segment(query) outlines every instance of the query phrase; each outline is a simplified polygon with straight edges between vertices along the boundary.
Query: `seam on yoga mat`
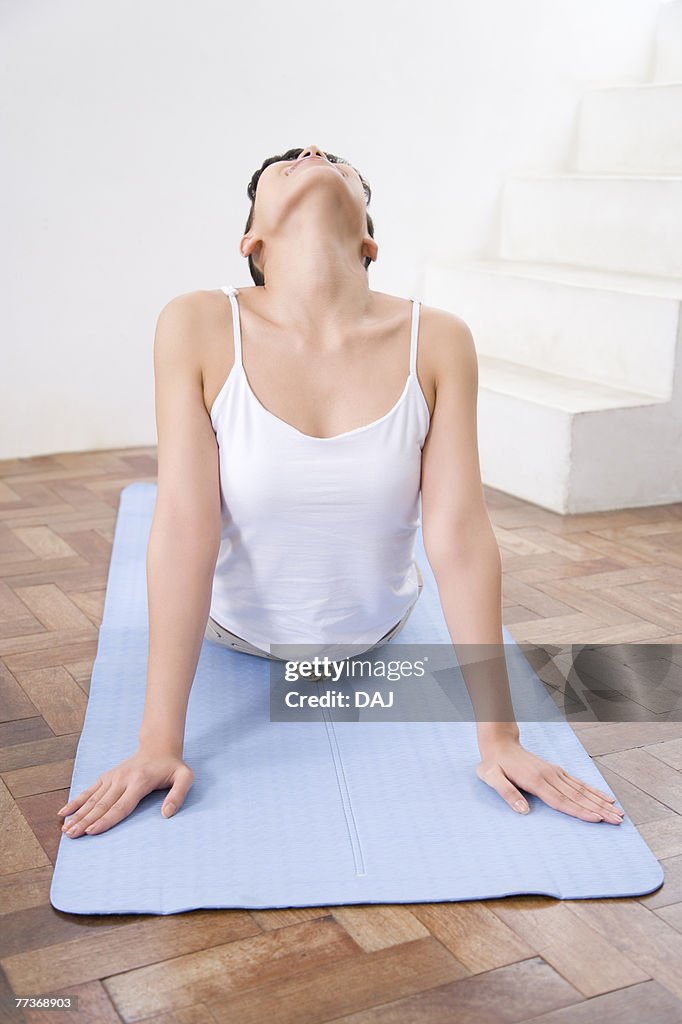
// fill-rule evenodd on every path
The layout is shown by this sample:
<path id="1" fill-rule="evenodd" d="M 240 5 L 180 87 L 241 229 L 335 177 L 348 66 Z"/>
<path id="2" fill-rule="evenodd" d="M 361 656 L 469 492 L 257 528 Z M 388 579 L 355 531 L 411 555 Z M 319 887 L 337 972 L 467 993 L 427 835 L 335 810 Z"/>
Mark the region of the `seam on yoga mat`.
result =
<path id="1" fill-rule="evenodd" d="M 350 789 L 346 776 L 335 730 L 333 725 L 333 721 L 327 709 L 321 708 L 332 753 L 332 758 L 341 797 L 345 821 L 353 855 L 356 876 L 363 876 L 367 874 L 365 867 L 364 858 L 350 793 Z"/>

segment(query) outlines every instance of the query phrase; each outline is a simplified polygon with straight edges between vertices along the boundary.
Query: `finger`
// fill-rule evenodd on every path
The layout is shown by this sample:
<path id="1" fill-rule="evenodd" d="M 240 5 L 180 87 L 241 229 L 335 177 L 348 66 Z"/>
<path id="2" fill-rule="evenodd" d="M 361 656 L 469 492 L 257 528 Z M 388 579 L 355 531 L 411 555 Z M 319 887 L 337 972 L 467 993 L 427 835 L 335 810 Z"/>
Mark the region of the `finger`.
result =
<path id="1" fill-rule="evenodd" d="M 564 779 L 563 775 L 556 774 L 547 778 L 548 782 L 571 799 L 581 806 L 598 811 L 606 820 L 619 822 L 623 816 L 623 812 L 618 808 L 604 800 L 596 797 L 590 792 L 585 790 L 578 780 L 574 785 L 572 780 Z"/>
<path id="2" fill-rule="evenodd" d="M 101 812 L 102 805 L 108 807 L 112 801 L 108 800 L 109 795 L 112 791 L 112 783 L 108 783 L 94 793 L 86 803 L 74 816 L 70 821 L 66 823 L 63 829 L 67 835 L 72 836 L 82 831 L 83 822 L 90 819 L 90 815 L 99 808 L 97 812 L 97 817 Z"/>
<path id="3" fill-rule="evenodd" d="M 557 766 L 561 774 L 568 780 L 574 783 L 579 784 L 584 787 L 595 795 L 607 801 L 611 804 L 616 804 L 616 797 L 610 795 L 572 776 L 561 767 Z"/>
<path id="4" fill-rule="evenodd" d="M 164 817 L 168 817 L 175 813 L 182 805 L 189 790 L 193 784 L 194 778 L 194 774 L 188 765 L 178 769 L 173 785 L 162 805 L 162 813 Z"/>
<path id="5" fill-rule="evenodd" d="M 89 808 L 93 806 L 110 784 L 101 778 L 96 785 L 93 792 L 89 798 L 67 815 L 71 820 L 65 821 L 62 827 L 62 831 L 66 831 L 70 828 L 82 818 Z"/>
<path id="6" fill-rule="evenodd" d="M 60 816 L 67 816 L 74 812 L 102 783 L 102 779 L 99 779 L 89 787 L 65 804 L 57 813 Z"/>
<path id="7" fill-rule="evenodd" d="M 69 830 L 68 835 L 73 838 L 82 835 L 87 827 L 100 820 L 102 816 L 108 812 L 126 789 L 125 784 L 120 783 L 111 785 L 100 799 L 91 809 L 74 827 L 74 831 Z"/>
<path id="8" fill-rule="evenodd" d="M 479 777 L 499 793 L 499 795 L 518 813 L 528 813 L 529 807 L 527 802 L 522 794 L 507 777 L 499 765 L 497 765 Z"/>
<path id="9" fill-rule="evenodd" d="M 128 816 L 135 808 L 147 791 L 143 789 L 135 790 L 129 786 L 109 808 L 98 819 L 87 825 L 84 831 L 89 835 L 99 834 L 107 830 Z"/>
<path id="10" fill-rule="evenodd" d="M 604 814 L 608 814 L 612 813 L 619 814 L 623 813 L 620 808 L 610 803 L 602 797 L 598 797 L 581 783 L 580 779 L 564 778 L 561 774 L 558 777 L 558 784 L 563 787 L 573 799 L 588 807 L 593 807 Z"/>
<path id="11" fill-rule="evenodd" d="M 543 783 L 539 788 L 541 797 L 549 806 L 575 817 L 589 821 L 597 821 L 604 820 L 614 824 L 619 824 L 623 819 L 612 810 L 597 810 L 585 806 L 573 798 L 570 794 L 570 786 L 568 793 L 560 790 L 550 781 L 543 776 Z"/>

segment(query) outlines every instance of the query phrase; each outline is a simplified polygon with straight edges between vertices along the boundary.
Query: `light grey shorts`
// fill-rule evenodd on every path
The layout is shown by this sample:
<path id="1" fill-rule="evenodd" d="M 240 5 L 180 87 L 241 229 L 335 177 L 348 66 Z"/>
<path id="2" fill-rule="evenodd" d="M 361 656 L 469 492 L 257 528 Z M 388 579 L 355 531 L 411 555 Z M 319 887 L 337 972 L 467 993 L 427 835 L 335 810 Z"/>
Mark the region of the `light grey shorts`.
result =
<path id="1" fill-rule="evenodd" d="M 205 635 L 207 639 L 222 645 L 239 651 L 274 660 L 288 660 L 279 656 L 264 651 L 242 638 L 231 632 L 217 622 L 209 614 Z M 414 564 L 416 569 L 418 584 L 417 596 L 398 623 L 391 627 L 388 632 L 372 645 L 361 652 L 372 650 L 388 642 L 401 631 L 411 614 L 423 589 L 423 577 L 419 565 L 415 560 Z"/>

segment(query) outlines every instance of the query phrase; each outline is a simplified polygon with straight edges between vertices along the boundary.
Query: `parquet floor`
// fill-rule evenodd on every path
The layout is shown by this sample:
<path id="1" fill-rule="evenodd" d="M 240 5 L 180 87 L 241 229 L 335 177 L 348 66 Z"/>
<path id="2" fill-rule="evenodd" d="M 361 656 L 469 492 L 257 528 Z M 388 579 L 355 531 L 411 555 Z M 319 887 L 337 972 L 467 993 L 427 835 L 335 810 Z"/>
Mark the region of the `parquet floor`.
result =
<path id="1" fill-rule="evenodd" d="M 461 903 L 338 907 L 263 911 L 211 910 L 164 916 L 82 917 L 53 910 L 48 891 L 60 836 L 57 812 L 67 797 L 97 643 L 119 492 L 130 481 L 155 478 L 155 448 L 10 460 L 0 464 L 0 805 L 2 825 L 0 876 L 0 1010 L 8 1021 L 147 1022 L 157 1024 L 307 1024 L 329 1022 L 349 1024 L 533 1022 L 537 1024 L 669 1024 L 682 1021 L 682 722 L 576 723 L 575 730 L 667 872 L 666 884 L 657 893 L 638 899 L 559 901 L 541 896 Z M 488 489 L 488 505 L 503 556 L 505 621 L 516 640 L 535 642 L 682 642 L 682 505 L 563 517 Z M 12 1010 L 14 995 L 78 994 L 78 1013 Z"/>

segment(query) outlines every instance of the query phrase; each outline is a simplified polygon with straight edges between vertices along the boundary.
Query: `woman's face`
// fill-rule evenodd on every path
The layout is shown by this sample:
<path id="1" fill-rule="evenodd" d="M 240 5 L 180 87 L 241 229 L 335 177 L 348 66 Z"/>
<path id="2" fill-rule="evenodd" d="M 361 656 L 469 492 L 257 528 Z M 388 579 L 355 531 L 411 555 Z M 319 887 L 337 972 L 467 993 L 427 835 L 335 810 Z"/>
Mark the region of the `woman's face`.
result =
<path id="1" fill-rule="evenodd" d="M 312 191 L 321 192 L 330 198 L 330 209 L 337 216 L 340 202 L 345 208 L 345 215 L 357 220 L 360 231 L 366 226 L 366 204 L 364 188 L 359 174 L 353 167 L 340 161 L 330 161 L 324 151 L 314 144 L 304 148 L 296 159 L 276 161 L 265 168 L 259 178 L 256 193 L 254 224 L 260 234 L 273 229 L 290 208 L 299 203 L 304 195 Z"/>

